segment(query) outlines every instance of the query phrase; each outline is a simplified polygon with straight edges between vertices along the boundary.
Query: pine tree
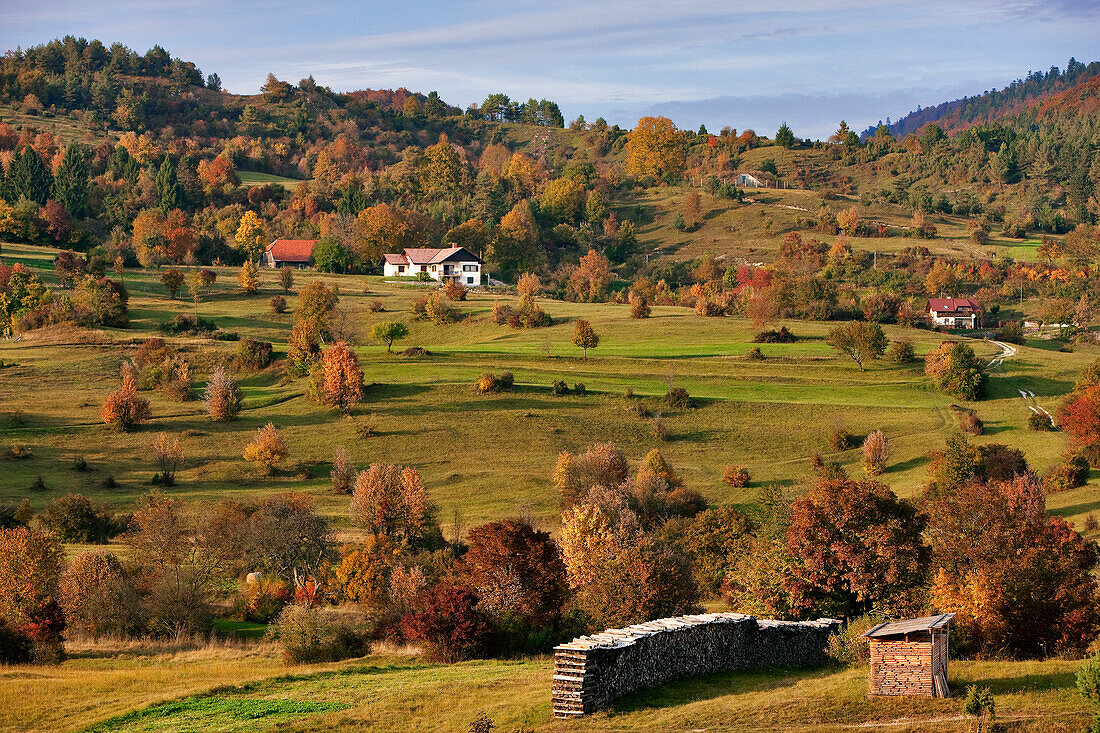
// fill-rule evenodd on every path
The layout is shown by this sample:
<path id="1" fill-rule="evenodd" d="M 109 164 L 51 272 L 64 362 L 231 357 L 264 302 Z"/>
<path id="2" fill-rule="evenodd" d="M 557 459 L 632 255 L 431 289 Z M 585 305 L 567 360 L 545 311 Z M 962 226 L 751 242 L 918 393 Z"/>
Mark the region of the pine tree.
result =
<path id="1" fill-rule="evenodd" d="M 157 173 L 156 184 L 158 199 L 158 207 L 166 213 L 171 210 L 183 208 L 185 193 L 178 180 L 176 167 L 170 156 L 166 155 Z"/>
<path id="2" fill-rule="evenodd" d="M 53 187 L 53 177 L 40 156 L 33 148 L 25 147 L 21 152 L 14 155 L 9 166 L 8 174 L 12 195 L 16 199 L 23 197 L 43 206 L 50 197 Z"/>
<path id="3" fill-rule="evenodd" d="M 86 154 L 84 150 L 75 142 L 71 142 L 67 147 L 54 183 L 54 197 L 69 213 L 75 219 L 83 219 L 87 213 L 89 190 L 89 177 Z"/>

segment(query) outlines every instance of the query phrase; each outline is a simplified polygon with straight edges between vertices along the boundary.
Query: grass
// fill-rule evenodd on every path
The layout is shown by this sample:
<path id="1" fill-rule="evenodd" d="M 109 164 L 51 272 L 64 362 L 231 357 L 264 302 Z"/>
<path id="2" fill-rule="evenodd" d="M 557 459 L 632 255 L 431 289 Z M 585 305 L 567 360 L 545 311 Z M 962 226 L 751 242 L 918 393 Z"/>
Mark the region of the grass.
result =
<path id="1" fill-rule="evenodd" d="M 34 507 L 74 490 L 124 510 L 149 489 L 153 470 L 148 444 L 160 430 L 180 435 L 187 458 L 172 493 L 188 499 L 248 498 L 288 489 L 313 493 L 321 510 L 348 534 L 346 500 L 327 492 L 328 465 L 337 446 L 345 446 L 360 467 L 377 460 L 419 467 L 450 533 L 454 513 L 464 528 L 526 509 L 553 529 L 557 502 L 549 478 L 557 453 L 611 440 L 637 462 L 652 447 L 660 447 L 687 483 L 716 503 L 748 503 L 765 481 L 796 485 L 806 479 L 809 458 L 818 451 L 858 472 L 859 450 L 831 454 L 826 437 L 836 425 L 861 435 L 883 428 L 891 442 L 891 464 L 883 477 L 899 494 L 913 496 L 924 482 L 927 456 L 955 426 L 949 398 L 933 391 L 917 367 L 875 362 L 865 372 L 835 355 L 823 340 L 832 323 L 784 322 L 801 340 L 791 344 L 762 344 L 766 361 L 747 360 L 753 330 L 744 318 L 701 319 L 690 309 L 657 306 L 649 320 L 633 320 L 626 305 L 542 302 L 555 324 L 545 329 L 515 330 L 488 319 L 496 295 L 477 294 L 458 306 L 468 319 L 448 327 L 412 321 L 408 309 L 420 291 L 372 278 L 296 273 L 297 287 L 316 278 L 339 286 L 348 330 L 368 380 L 365 402 L 346 418 L 307 400 L 304 380 L 286 381 L 277 368 L 240 375 L 246 399 L 240 420 L 226 424 L 208 422 L 198 402 L 175 404 L 150 391 L 154 421 L 130 435 L 110 432 L 97 417 L 104 396 L 117 385 L 118 366 L 158 325 L 196 305 L 168 299 L 153 272 L 128 271 L 125 283 L 132 294 L 130 329 L 89 331 L 59 327 L 26 334 L 20 342 L 0 342 L 0 442 L 4 453 L 16 442 L 30 446 L 35 457 L 24 461 L 0 460 L 0 501 L 30 500 Z M 1061 354 L 1035 342 L 990 377 L 991 399 L 971 404 L 989 431 L 975 442 L 999 442 L 1020 448 L 1039 471 L 1058 462 L 1067 442 L 1063 434 L 1027 431 L 1027 409 L 1016 389 L 1029 389 L 1051 411 L 1071 387 L 1077 371 L 1096 357 L 1095 349 Z M 220 269 L 218 282 L 196 310 L 225 330 L 275 343 L 284 352 L 297 298 L 291 294 L 288 314 L 272 315 L 266 301 L 278 290 L 271 275 L 255 297 L 239 293 L 232 270 Z M 255 476 L 240 455 L 255 429 L 273 420 L 291 444 L 291 458 L 275 476 Z M 231 357 L 235 343 L 185 337 L 167 339 L 194 364 L 201 380 L 217 362 Z M 433 355 L 416 359 L 391 354 L 369 340 L 370 327 L 381 319 L 405 321 L 411 334 L 396 347 L 425 346 Z M 1094 484 L 1051 499 L 1052 508 L 1083 527 L 1084 516 L 1100 507 Z M 518 387 L 500 396 L 475 396 L 471 387 L 478 373 L 513 370 Z M 602 340 L 586 362 L 570 342 L 574 320 L 589 318 Z M 684 386 L 701 404 L 696 410 L 670 410 L 660 398 L 672 386 Z M 887 326 L 889 336 L 913 338 L 920 353 L 938 346 L 940 334 Z M 745 464 L 754 480 L 747 488 L 731 489 L 720 481 L 727 464 Z M 48 263 L 49 251 L 7 244 L 0 258 Z M 638 403 L 659 414 L 671 433 L 667 443 L 655 438 L 652 419 L 638 417 Z M 549 385 L 557 379 L 587 385 L 587 395 L 553 396 Z M 994 345 L 977 340 L 973 347 L 986 359 L 998 352 Z M 41 474 L 48 490 L 31 493 L 30 483 Z M 79 455 L 92 466 L 86 473 L 71 469 Z M 358 437 L 365 423 L 375 425 L 374 437 Z M 383 302 L 384 313 L 369 311 L 374 300 Z M 120 486 L 103 488 L 110 475 Z"/>
<path id="2" fill-rule="evenodd" d="M 294 179 L 273 174 L 255 171 L 238 170 L 236 172 L 242 186 L 249 186 L 278 183 L 291 190 L 303 181 L 299 179 Z"/>
<path id="3" fill-rule="evenodd" d="M 620 698 L 609 710 L 566 723 L 550 719 L 550 679 L 552 661 L 544 656 L 507 660 L 477 660 L 451 665 L 434 665 L 413 654 L 378 653 L 344 663 L 286 668 L 268 645 L 127 648 L 105 643 L 77 649 L 72 658 L 57 667 L 10 667 L 0 672 L 0 692 L 26 701 L 10 709 L 0 727 L 7 730 L 166 731 L 195 730 L 244 731 L 294 730 L 461 731 L 484 709 L 501 731 L 681 731 L 705 729 L 831 731 L 855 730 L 950 731 L 964 730 L 959 697 L 969 683 L 989 686 L 996 697 L 998 717 L 1011 731 L 1078 731 L 1087 721 L 1087 706 L 1074 690 L 1073 677 L 1077 662 L 1060 659 L 1037 662 L 952 661 L 949 676 L 954 699 L 868 698 L 866 669 L 779 670 L 727 673 L 673 683 Z"/>

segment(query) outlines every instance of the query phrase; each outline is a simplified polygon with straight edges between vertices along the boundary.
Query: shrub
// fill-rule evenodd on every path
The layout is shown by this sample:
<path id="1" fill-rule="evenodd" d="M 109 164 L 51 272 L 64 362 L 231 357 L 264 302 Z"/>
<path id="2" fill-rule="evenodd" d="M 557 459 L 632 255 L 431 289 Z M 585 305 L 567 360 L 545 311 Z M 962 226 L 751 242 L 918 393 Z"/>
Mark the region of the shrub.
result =
<path id="1" fill-rule="evenodd" d="M 471 590 L 456 585 L 442 584 L 419 594 L 412 607 L 422 610 L 410 612 L 402 620 L 402 628 L 410 639 L 422 642 L 431 656 L 442 661 L 451 662 L 476 656 L 484 652 L 491 642 L 493 630 L 487 618 L 478 608 L 478 598 Z"/>
<path id="2" fill-rule="evenodd" d="M 78 456 L 73 461 L 72 470 L 80 472 L 85 472 L 90 470 L 90 466 L 86 459 L 82 456 Z"/>
<path id="3" fill-rule="evenodd" d="M 492 718 L 488 716 L 484 710 L 479 710 L 476 717 L 471 723 L 468 729 L 467 733 L 492 733 L 496 726 Z"/>
<path id="4" fill-rule="evenodd" d="M 743 466 L 737 465 L 734 465 L 725 467 L 723 477 L 723 482 L 732 487 L 739 488 L 747 486 L 751 479 L 749 473 Z"/>
<path id="5" fill-rule="evenodd" d="M 385 308 L 383 302 L 380 300 L 374 300 L 369 303 L 368 308 L 372 313 L 384 312 Z"/>
<path id="6" fill-rule="evenodd" d="M 1044 490 L 1048 493 L 1054 493 L 1079 487 L 1086 484 L 1090 473 L 1090 468 L 1088 462 L 1084 456 L 1079 453 L 1065 459 L 1064 463 L 1053 470 L 1043 481 Z"/>
<path id="7" fill-rule="evenodd" d="M 32 642 L 28 635 L 16 629 L 3 619 L 0 619 L 0 664 L 16 665 L 29 663 L 32 659 Z"/>
<path id="8" fill-rule="evenodd" d="M 996 729 L 995 701 L 990 688 L 973 685 L 969 685 L 966 690 L 966 697 L 962 704 L 962 711 L 965 715 L 979 719 L 978 731 L 992 731 Z"/>
<path id="9" fill-rule="evenodd" d="M 427 298 L 420 298 L 413 301 L 412 305 L 410 307 L 410 311 L 416 320 L 424 320 L 428 318 L 427 313 Z"/>
<path id="10" fill-rule="evenodd" d="M 46 491 L 48 487 L 45 485 L 44 479 L 41 475 L 37 475 L 29 487 L 32 492 L 40 493 Z"/>
<path id="11" fill-rule="evenodd" d="M 289 450 L 286 442 L 278 432 L 274 424 L 269 422 L 266 426 L 258 429 L 257 434 L 247 445 L 243 453 L 244 459 L 261 465 L 266 472 L 270 473 L 275 465 L 287 457 Z"/>
<path id="12" fill-rule="evenodd" d="M 1024 330 L 1022 321 L 1009 321 L 1002 324 L 1001 329 L 998 335 L 998 339 L 1006 342 L 1021 345 L 1024 343 Z"/>
<path id="13" fill-rule="evenodd" d="M 483 394 L 494 394 L 501 391 L 501 386 L 497 377 L 490 373 L 484 373 L 477 378 L 474 388 L 476 393 Z"/>
<path id="14" fill-rule="evenodd" d="M 184 458 L 184 454 L 178 437 L 170 438 L 167 433 L 161 432 L 152 445 L 155 462 L 159 470 L 160 484 L 164 486 L 172 486 L 175 482 L 175 475 Z"/>
<path id="15" fill-rule="evenodd" d="M 434 323 L 438 325 L 444 325 L 457 321 L 459 315 L 457 310 L 451 305 L 451 301 L 441 292 L 436 291 L 430 294 L 426 300 L 424 306 L 424 315 Z"/>
<path id="16" fill-rule="evenodd" d="M 420 346 L 412 346 L 401 352 L 401 356 L 408 357 L 417 358 L 431 356 L 432 352 Z"/>
<path id="17" fill-rule="evenodd" d="M 33 457 L 33 451 L 26 445 L 15 443 L 10 449 L 8 455 L 11 458 L 15 460 L 26 460 Z"/>
<path id="18" fill-rule="evenodd" d="M 269 303 L 272 313 L 277 314 L 282 314 L 286 312 L 287 308 L 287 303 L 286 298 L 280 295 L 275 295 L 270 299 Z"/>
<path id="19" fill-rule="evenodd" d="M 280 578 L 270 579 L 262 576 L 258 582 L 248 583 L 245 589 L 243 602 L 236 610 L 236 614 L 243 620 L 255 623 L 271 624 L 293 599 L 293 595 L 285 583 Z"/>
<path id="20" fill-rule="evenodd" d="M 133 360 L 138 366 L 142 367 L 161 362 L 170 355 L 170 351 L 164 339 L 157 337 L 151 337 L 142 342 L 135 354 Z"/>
<path id="21" fill-rule="evenodd" d="M 498 300 L 494 302 L 492 309 L 492 319 L 495 324 L 502 325 L 509 322 L 515 312 L 508 304 Z"/>
<path id="22" fill-rule="evenodd" d="M 452 280 L 446 282 L 443 287 L 444 294 L 451 300 L 460 302 L 467 300 L 468 290 L 464 285 Z"/>
<path id="23" fill-rule="evenodd" d="M 119 532 L 119 526 L 108 509 L 93 502 L 83 495 L 70 493 L 47 504 L 40 515 L 43 524 L 65 542 L 96 544 L 105 544 Z"/>
<path id="24" fill-rule="evenodd" d="M 217 326 L 214 322 L 203 319 L 193 314 L 178 314 L 168 321 L 157 327 L 162 332 L 174 335 L 192 334 L 197 335 L 212 333 L 217 330 Z"/>
<path id="25" fill-rule="evenodd" d="M 827 655 L 831 661 L 846 667 L 860 669 L 864 668 L 870 663 L 870 652 L 868 640 L 862 637 L 864 633 L 885 620 L 885 616 L 877 612 L 872 612 L 850 620 L 837 632 L 831 635 L 828 640 Z"/>
<path id="26" fill-rule="evenodd" d="M 271 364 L 274 358 L 273 347 L 272 343 L 245 338 L 238 343 L 235 353 L 234 362 L 237 367 L 243 369 L 260 370 L 265 368 Z"/>
<path id="27" fill-rule="evenodd" d="M 664 403 L 672 409 L 694 409 L 696 404 L 687 391 L 687 390 L 681 387 L 674 387 L 669 389 L 663 399 Z"/>
<path id="28" fill-rule="evenodd" d="M 584 383 L 579 382 L 574 384 L 573 389 L 575 394 L 582 396 L 586 394 L 586 387 Z"/>
<path id="29" fill-rule="evenodd" d="M 314 608 L 296 604 L 285 606 L 268 633 L 281 645 L 283 657 L 287 663 L 313 663 L 337 661 L 365 654 L 368 650 L 368 634 L 356 617 L 328 607 Z"/>
<path id="30" fill-rule="evenodd" d="M 659 415 L 654 419 L 652 428 L 654 438 L 659 441 L 666 442 L 669 438 L 670 432 L 664 420 Z"/>
<path id="31" fill-rule="evenodd" d="M 836 428 L 830 436 L 829 445 L 834 452 L 840 452 L 849 450 L 855 447 L 858 438 L 842 428 Z"/>
<path id="32" fill-rule="evenodd" d="M 761 331 L 754 336 L 753 342 L 758 343 L 793 343 L 798 339 L 784 326 L 777 330 L 765 330 Z"/>
<path id="33" fill-rule="evenodd" d="M 915 359 L 915 352 L 913 342 L 907 338 L 893 341 L 887 351 L 887 359 L 892 362 L 900 364 L 913 362 Z"/>
<path id="34" fill-rule="evenodd" d="M 568 384 L 563 380 L 557 380 L 553 382 L 552 389 L 552 393 L 557 396 L 567 395 L 569 392 Z"/>
<path id="35" fill-rule="evenodd" d="M 503 371 L 498 379 L 500 385 L 503 390 L 511 389 L 514 385 L 514 374 L 510 371 Z"/>
<path id="36" fill-rule="evenodd" d="M 123 377 L 121 387 L 107 397 L 101 409 L 101 417 L 106 425 L 120 431 L 127 431 L 145 422 L 152 417 L 149 401 L 138 395 L 135 381 L 132 373 L 126 372 Z"/>
<path id="37" fill-rule="evenodd" d="M 631 317 L 635 319 L 645 319 L 650 317 L 651 313 L 651 309 L 649 304 L 643 296 L 632 292 L 630 296 Z"/>
<path id="38" fill-rule="evenodd" d="M 751 360 L 764 360 L 765 356 L 762 351 L 759 347 L 751 347 L 747 353 L 747 358 Z"/>
<path id="39" fill-rule="evenodd" d="M 204 402 L 208 413 L 212 420 L 219 421 L 230 421 L 236 418 L 240 409 L 243 395 L 237 382 L 226 367 L 218 367 L 210 376 L 204 395 Z"/>
<path id="40" fill-rule="evenodd" d="M 1029 429 L 1037 431 L 1054 431 L 1057 429 L 1050 415 L 1042 412 L 1032 412 L 1027 419 L 1027 424 Z"/>

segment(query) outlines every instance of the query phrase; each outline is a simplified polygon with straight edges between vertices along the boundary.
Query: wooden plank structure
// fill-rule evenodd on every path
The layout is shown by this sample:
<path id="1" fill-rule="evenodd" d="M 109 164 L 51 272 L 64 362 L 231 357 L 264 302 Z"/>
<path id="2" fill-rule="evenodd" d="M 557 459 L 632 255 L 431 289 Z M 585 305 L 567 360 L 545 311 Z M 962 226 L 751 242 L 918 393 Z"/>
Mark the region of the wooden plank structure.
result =
<path id="1" fill-rule="evenodd" d="M 955 613 L 878 624 L 863 634 L 869 640 L 871 668 L 870 695 L 908 695 L 932 697 L 950 697 L 948 682 L 948 640 L 950 623 L 955 617 Z"/>

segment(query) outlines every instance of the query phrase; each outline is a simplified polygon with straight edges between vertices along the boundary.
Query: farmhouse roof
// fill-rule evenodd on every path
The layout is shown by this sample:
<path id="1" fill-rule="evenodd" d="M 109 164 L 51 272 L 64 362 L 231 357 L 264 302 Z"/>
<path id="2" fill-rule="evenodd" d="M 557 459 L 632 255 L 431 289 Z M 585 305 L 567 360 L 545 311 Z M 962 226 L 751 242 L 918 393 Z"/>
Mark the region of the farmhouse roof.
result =
<path id="1" fill-rule="evenodd" d="M 929 300 L 929 310 L 939 313 L 949 313 L 965 311 L 980 311 L 980 306 L 977 301 L 967 298 L 933 298 Z"/>
<path id="2" fill-rule="evenodd" d="M 406 248 L 403 255 L 411 264 L 436 264 L 451 260 L 476 261 L 480 263 L 481 259 L 463 247 L 451 247 L 447 248 Z"/>
<path id="3" fill-rule="evenodd" d="M 404 254 L 398 253 L 385 253 L 383 256 L 384 262 L 399 265 L 408 264 L 409 261 Z"/>
<path id="4" fill-rule="evenodd" d="M 303 240 L 277 239 L 268 246 L 267 251 L 274 261 L 307 263 L 310 259 L 317 240 Z"/>
<path id="5" fill-rule="evenodd" d="M 938 629 L 948 626 L 955 617 L 955 613 L 949 613 L 933 616 L 910 619 L 894 622 L 883 623 L 873 627 L 866 632 L 862 636 L 869 638 L 882 638 Z"/>

